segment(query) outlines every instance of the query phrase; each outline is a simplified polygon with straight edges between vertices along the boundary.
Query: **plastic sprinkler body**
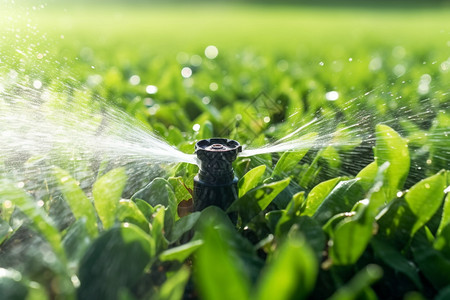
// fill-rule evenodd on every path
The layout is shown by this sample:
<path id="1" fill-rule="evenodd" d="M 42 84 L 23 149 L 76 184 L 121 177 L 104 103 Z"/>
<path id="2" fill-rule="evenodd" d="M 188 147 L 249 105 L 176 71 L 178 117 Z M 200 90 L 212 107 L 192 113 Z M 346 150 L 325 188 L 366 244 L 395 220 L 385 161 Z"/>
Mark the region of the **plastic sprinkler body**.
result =
<path id="1" fill-rule="evenodd" d="M 217 206 L 225 210 L 230 206 L 232 202 L 238 198 L 238 190 L 237 185 L 238 179 L 235 175 L 232 167 L 232 163 L 237 157 L 238 153 L 242 151 L 242 147 L 237 141 L 220 138 L 213 138 L 198 141 L 195 146 L 195 152 L 199 161 L 199 172 L 194 179 L 194 211 L 200 211 L 209 206 Z"/>

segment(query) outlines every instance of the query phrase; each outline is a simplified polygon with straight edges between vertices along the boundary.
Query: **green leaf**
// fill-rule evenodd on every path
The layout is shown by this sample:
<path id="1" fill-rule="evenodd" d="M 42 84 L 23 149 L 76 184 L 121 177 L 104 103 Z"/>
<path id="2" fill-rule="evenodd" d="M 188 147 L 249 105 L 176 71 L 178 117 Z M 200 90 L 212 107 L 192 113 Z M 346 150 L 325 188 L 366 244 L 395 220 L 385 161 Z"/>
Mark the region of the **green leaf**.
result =
<path id="1" fill-rule="evenodd" d="M 410 166 L 410 159 L 407 141 L 401 137 L 398 133 L 386 125 L 378 124 L 376 127 L 376 145 L 374 150 L 377 164 L 379 166 L 383 165 L 387 160 L 390 164 L 390 165 L 385 175 L 385 183 L 383 186 L 384 195 L 387 202 L 391 201 L 397 193 L 402 188 L 408 174 Z"/>
<path id="2" fill-rule="evenodd" d="M 9 235 L 12 231 L 12 229 L 7 222 L 6 222 L 2 219 L 0 219 L 0 246 L 3 242 Z"/>
<path id="3" fill-rule="evenodd" d="M 67 257 L 69 261 L 73 266 L 77 267 L 80 260 L 89 246 L 91 242 L 86 227 L 86 218 L 80 218 L 70 225 L 62 241 Z"/>
<path id="4" fill-rule="evenodd" d="M 93 194 L 95 207 L 104 229 L 108 229 L 114 225 L 117 207 L 122 195 L 123 190 L 126 184 L 127 176 L 124 168 L 118 168 L 110 171 L 98 179 L 93 186 Z"/>
<path id="5" fill-rule="evenodd" d="M 7 201 L 11 202 L 6 206 L 14 205 L 22 211 L 32 222 L 37 231 L 42 234 L 62 261 L 65 261 L 65 255 L 64 250 L 61 244 L 61 237 L 59 232 L 43 210 L 43 209 L 37 206 L 34 200 L 26 192 L 19 188 L 17 188 L 10 183 L 6 182 L 0 182 L 1 189 L 0 190 L 0 201 L 3 205 Z"/>
<path id="6" fill-rule="evenodd" d="M 332 216 L 338 213 L 350 211 L 353 206 L 357 201 L 361 200 L 364 194 L 364 191 L 359 183 L 358 184 L 359 179 L 350 179 L 352 180 L 341 181 L 335 186 L 333 190 L 329 193 L 316 210 L 313 216 L 321 225 L 325 224 Z"/>
<path id="7" fill-rule="evenodd" d="M 370 243 L 371 247 L 375 250 L 375 255 L 394 270 L 402 273 L 411 279 L 418 289 L 422 290 L 422 284 L 419 276 L 418 269 L 413 262 L 409 260 L 398 251 L 380 238 L 374 237 Z"/>
<path id="8" fill-rule="evenodd" d="M 94 207 L 91 202 L 86 196 L 79 186 L 78 182 L 73 178 L 71 177 L 69 173 L 62 169 L 57 167 L 53 167 L 53 173 L 57 180 L 58 185 L 75 218 L 79 219 L 83 217 L 86 218 L 86 227 L 90 236 L 94 237 L 98 235 L 97 218 Z"/>
<path id="9" fill-rule="evenodd" d="M 177 261 L 181 263 L 182 263 L 193 253 L 202 245 L 204 244 L 202 240 L 196 240 L 181 245 L 177 247 L 171 248 L 162 252 L 159 256 L 159 259 L 164 262 L 165 261 Z"/>
<path id="10" fill-rule="evenodd" d="M 80 262 L 79 274 L 78 275 L 81 284 L 77 292 L 79 299 L 108 299 L 115 300 L 119 298 L 119 292 L 123 289 L 130 289 L 138 282 L 143 275 L 146 268 L 154 254 L 151 237 L 136 226 L 132 224 L 126 223 L 119 226 L 115 226 L 102 234 L 93 242 Z"/>
<path id="11" fill-rule="evenodd" d="M 323 201 L 333 189 L 339 181 L 343 180 L 340 176 L 320 183 L 313 188 L 309 193 L 306 199 L 306 206 L 305 210 L 303 214 L 309 216 L 313 216 L 316 211 Z"/>
<path id="12" fill-rule="evenodd" d="M 165 208 L 162 206 L 157 206 L 159 207 L 155 207 L 155 212 L 153 216 L 152 226 L 151 230 L 151 234 L 153 238 L 155 241 L 156 249 L 156 253 L 159 253 L 166 249 L 167 249 L 168 243 L 167 239 L 164 235 L 164 230 Z"/>
<path id="13" fill-rule="evenodd" d="M 200 212 L 195 212 L 181 218 L 177 221 L 176 221 L 172 230 L 169 236 L 169 240 L 171 244 L 172 243 L 180 239 L 183 235 L 184 234 L 192 229 L 197 222 L 201 214 Z"/>
<path id="14" fill-rule="evenodd" d="M 405 196 L 405 199 L 411 210 L 417 218 L 417 220 L 412 230 L 411 235 L 412 235 L 430 219 L 440 207 L 444 196 L 444 190 L 446 186 L 446 173 L 442 171 L 437 174 L 422 180 L 409 189 Z"/>
<path id="15" fill-rule="evenodd" d="M 275 166 L 275 167 L 272 173 L 272 177 L 277 177 L 281 175 L 285 172 L 287 172 L 293 169 L 300 161 L 306 154 L 309 150 L 309 148 L 305 148 L 298 151 L 292 152 L 286 152 L 282 154 L 282 155 Z"/>
<path id="16" fill-rule="evenodd" d="M 361 170 L 355 177 L 360 179 L 360 183 L 363 187 L 366 190 L 370 190 L 368 189 L 372 186 L 377 174 L 378 170 L 378 165 L 376 161 L 374 161 Z"/>
<path id="17" fill-rule="evenodd" d="M 365 218 L 364 214 L 368 214 L 365 208 L 363 210 L 352 217 L 346 218 L 338 224 L 333 232 L 332 237 L 333 244 L 330 248 L 330 256 L 334 264 L 339 265 L 349 265 L 355 263 L 363 253 L 372 237 L 373 225 L 373 218 Z"/>
<path id="18" fill-rule="evenodd" d="M 218 230 L 207 226 L 204 230 L 204 237 L 205 243 L 197 252 L 195 271 L 198 286 L 203 299 L 216 300 L 227 300 L 232 299 L 241 300 L 245 300 L 249 299 L 249 286 L 248 279 L 243 275 L 243 271 L 238 268 L 237 262 L 233 256 L 232 252 L 223 235 Z"/>
<path id="19" fill-rule="evenodd" d="M 416 234 L 411 244 L 412 253 L 415 261 L 425 276 L 436 289 L 440 289 L 450 285 L 450 277 L 447 275 L 450 274 L 450 260 L 445 257 L 441 252 L 433 248 L 431 241 L 432 237 L 430 233 L 426 231 L 426 227 L 422 227 Z"/>
<path id="20" fill-rule="evenodd" d="M 442 233 L 443 228 L 450 224 L 450 194 L 449 192 L 445 198 L 445 199 L 443 211 L 440 223 L 437 231 L 437 235 L 440 235 L 441 231 Z M 447 177 L 449 178 L 450 177 L 449 173 L 447 173 Z"/>
<path id="21" fill-rule="evenodd" d="M 126 222 L 131 223 L 137 226 L 142 230 L 148 233 L 150 232 L 149 222 L 136 205 L 133 201 L 125 199 L 121 199 L 117 208 L 117 219 L 122 222 Z"/>
<path id="22" fill-rule="evenodd" d="M 364 291 L 364 290 L 377 281 L 382 277 L 383 271 L 379 266 L 375 265 L 368 265 L 363 269 L 356 274 L 347 284 L 337 290 L 332 296 L 329 300 L 345 300 L 360 299 L 358 298 Z"/>
<path id="23" fill-rule="evenodd" d="M 286 179 L 272 183 L 263 185 L 254 189 L 247 193 L 232 204 L 228 210 L 230 212 L 238 211 L 241 217 L 244 224 L 251 220 L 254 217 L 267 207 L 275 197 L 289 185 L 290 178 L 286 178 Z"/>
<path id="24" fill-rule="evenodd" d="M 318 265 L 314 253 L 304 240 L 295 238 L 288 238 L 275 253 L 273 257 L 263 271 L 261 278 L 257 286 L 256 299 L 261 300 L 270 300 L 277 299 L 281 300 L 294 299 L 306 299 L 314 287 L 318 270 Z"/>
<path id="25" fill-rule="evenodd" d="M 156 300 L 179 300 L 183 299 L 183 296 L 185 291 L 185 287 L 189 279 L 190 272 L 187 267 L 183 267 L 167 279 L 161 287 L 158 294 L 154 297 L 150 298 Z"/>
<path id="26" fill-rule="evenodd" d="M 254 168 L 249 171 L 239 180 L 238 185 L 239 193 L 239 197 L 241 197 L 247 193 L 249 191 L 257 186 L 257 185 L 260 181 L 266 169 L 266 165 L 261 165 L 259 166 Z"/>

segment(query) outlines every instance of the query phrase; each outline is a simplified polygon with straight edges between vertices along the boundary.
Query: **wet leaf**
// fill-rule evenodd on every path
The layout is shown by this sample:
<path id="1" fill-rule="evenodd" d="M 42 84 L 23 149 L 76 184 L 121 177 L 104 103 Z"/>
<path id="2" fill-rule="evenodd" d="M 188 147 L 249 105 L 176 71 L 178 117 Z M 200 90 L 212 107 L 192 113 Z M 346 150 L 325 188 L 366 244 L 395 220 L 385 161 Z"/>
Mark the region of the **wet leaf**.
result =
<path id="1" fill-rule="evenodd" d="M 417 218 L 411 233 L 412 235 L 431 218 L 441 205 L 444 195 L 444 190 L 446 186 L 446 173 L 442 171 L 437 174 L 427 178 L 419 182 L 409 189 L 405 196 L 405 199 L 411 210 Z"/>
<path id="2" fill-rule="evenodd" d="M 79 219 L 83 217 L 86 218 L 86 227 L 90 236 L 94 237 L 98 235 L 97 218 L 94 207 L 90 200 L 86 196 L 79 186 L 76 180 L 70 176 L 68 172 L 57 167 L 53 167 L 53 173 L 57 180 L 58 185 L 65 199 L 69 205 L 76 219 Z"/>
<path id="3" fill-rule="evenodd" d="M 438 235 L 442 232 L 443 228 L 450 224 L 450 193 L 447 193 L 447 195 L 445 198 L 444 206 L 442 215 L 438 230 L 437 231 L 437 235 Z M 450 177 L 449 173 L 447 173 L 447 177 L 449 178 Z"/>
<path id="4" fill-rule="evenodd" d="M 314 187 L 309 193 L 306 199 L 306 206 L 305 210 L 303 214 L 308 216 L 312 216 L 323 201 L 333 189 L 339 181 L 343 178 L 339 177 L 322 182 Z"/>
<path id="5" fill-rule="evenodd" d="M 257 167 L 256 167 L 247 172 L 239 181 L 238 184 L 239 193 L 239 197 L 241 197 L 247 193 L 249 191 L 257 186 L 257 185 L 260 181 L 266 169 L 266 165 L 262 165 Z"/>
<path id="6" fill-rule="evenodd" d="M 110 171 L 98 179 L 93 186 L 93 194 L 95 207 L 104 229 L 108 229 L 113 226 L 114 222 L 115 222 L 116 212 L 124 188 L 127 180 L 127 176 L 124 168 L 118 168 Z"/>
<path id="7" fill-rule="evenodd" d="M 250 288 L 248 280 L 244 275 L 243 271 L 239 269 L 237 262 L 233 257 L 232 251 L 216 228 L 210 227 L 206 227 L 204 234 L 205 244 L 198 250 L 196 260 L 196 267 L 195 272 L 199 290 L 203 299 L 218 300 L 227 300 L 231 299 L 242 300 L 247 300 L 249 297 L 249 290 Z M 213 270 L 210 266 L 214 266 Z"/>
<path id="8" fill-rule="evenodd" d="M 176 241 L 181 238 L 184 234 L 192 229 L 197 222 L 199 218 L 201 213 L 199 212 L 195 212 L 181 218 L 177 221 L 175 223 L 173 229 L 170 234 L 169 237 L 169 241 L 172 243 Z"/>
<path id="9" fill-rule="evenodd" d="M 230 212 L 238 211 L 238 212 L 241 217 L 244 224 L 251 220 L 254 217 L 267 207 L 274 198 L 283 190 L 289 185 L 290 179 L 289 178 L 269 184 L 265 184 L 250 191 L 233 203 L 228 210 Z"/>
<path id="10" fill-rule="evenodd" d="M 409 260 L 404 256 L 397 250 L 381 239 L 376 237 L 371 240 L 370 245 L 374 249 L 376 256 L 389 266 L 395 270 L 402 273 L 411 279 L 418 289 L 422 289 L 422 284 L 419 275 L 418 269 L 413 262 Z"/>
<path id="11" fill-rule="evenodd" d="M 314 253 L 304 240 L 293 238 L 288 238 L 275 253 L 269 264 L 265 267 L 257 286 L 256 299 L 261 300 L 268 299 L 266 300 L 278 299 L 282 300 L 287 299 L 306 299 L 314 287 L 317 275 L 317 262 Z"/>
<path id="12" fill-rule="evenodd" d="M 411 244 L 411 247 L 415 262 L 428 280 L 436 289 L 440 289 L 450 285 L 450 277 L 447 275 L 450 274 L 450 260 L 437 250 L 433 248 L 432 241 L 432 235 L 424 227 L 417 232 Z"/>
<path id="13" fill-rule="evenodd" d="M 120 200 L 116 211 L 116 215 L 117 219 L 121 222 L 126 222 L 131 223 L 137 226 L 142 230 L 148 233 L 150 230 L 148 221 L 133 201 L 125 199 Z"/>
<path id="14" fill-rule="evenodd" d="M 352 180 L 340 181 L 320 204 L 313 215 L 313 218 L 317 221 L 322 225 L 326 223 L 332 216 L 338 213 L 350 211 L 355 203 L 363 198 L 364 192 L 362 188 L 358 183 L 359 179 L 350 179 Z"/>
<path id="15" fill-rule="evenodd" d="M 309 148 L 305 148 L 295 152 L 287 152 L 283 153 L 275 166 L 275 167 L 272 173 L 272 177 L 277 177 L 282 175 L 282 174 L 291 170 L 296 166 L 309 150 Z"/>
<path id="16" fill-rule="evenodd" d="M 146 268 L 154 254 L 151 237 L 136 226 L 132 224 L 126 223 L 119 226 L 115 226 L 102 234 L 92 243 L 81 261 L 78 276 L 81 284 L 77 291 L 78 299 L 119 299 L 119 291 L 123 289 L 129 289 L 135 285 L 142 276 Z"/>
<path id="17" fill-rule="evenodd" d="M 398 133 L 388 126 L 379 123 L 376 127 L 376 145 L 374 151 L 378 167 L 382 165 L 387 161 L 391 164 L 385 174 L 385 183 L 383 186 L 384 195 L 387 202 L 392 200 L 400 189 L 402 189 L 404 183 L 409 172 L 410 164 L 410 159 L 408 147 L 406 140 L 401 137 Z"/>

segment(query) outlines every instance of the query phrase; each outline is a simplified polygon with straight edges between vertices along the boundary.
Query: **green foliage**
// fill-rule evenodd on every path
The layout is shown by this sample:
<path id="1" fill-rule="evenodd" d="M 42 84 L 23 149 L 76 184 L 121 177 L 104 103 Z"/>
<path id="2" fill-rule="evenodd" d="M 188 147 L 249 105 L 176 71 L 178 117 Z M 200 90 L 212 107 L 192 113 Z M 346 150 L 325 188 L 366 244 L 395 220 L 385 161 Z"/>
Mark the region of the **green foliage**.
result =
<path id="1" fill-rule="evenodd" d="M 58 158 L 58 167 L 42 165 L 42 156 L 16 153 L 24 162 L 9 157 L 15 153 L 0 153 L 0 298 L 53 299 L 375 299 L 449 298 L 450 292 L 450 221 L 448 127 L 449 50 L 442 38 L 443 21 L 448 19 L 448 10 L 400 11 L 391 12 L 348 9 L 337 12 L 331 9 L 251 6 L 232 9 L 177 7 L 119 7 L 122 14 L 96 3 L 87 10 L 74 9 L 55 19 L 59 7 L 45 9 L 22 24 L 7 24 L 11 18 L 0 18 L 2 42 L 0 46 L 0 112 L 22 102 L 2 97 L 7 93 L 35 99 L 49 119 L 59 120 L 52 112 L 57 108 L 77 112 L 93 133 L 102 127 L 102 114 L 90 115 L 110 105 L 120 108 L 182 152 L 194 153 L 194 141 L 219 135 L 239 140 L 245 147 L 257 148 L 289 135 L 301 133 L 300 150 L 238 158 L 235 164 L 239 196 L 226 213 L 213 206 L 200 212 L 180 211 L 180 207 L 191 200 L 196 166 L 183 163 L 176 166 L 163 166 L 149 177 L 132 165 L 123 167 L 89 158 L 75 159 L 79 153 L 49 153 L 49 159 Z M 28 32 L 34 17 L 48 34 L 46 38 Z M 203 54 L 210 43 L 218 47 L 219 55 L 212 60 Z M 14 173 L 26 174 L 21 182 L 3 170 L 13 163 Z M 16 9 L 2 8 L 0 15 L 15 16 Z M 325 99 L 328 91 L 338 91 L 338 100 Z M 29 89 L 37 78 L 43 85 L 41 89 Z M 193 73 L 185 79 L 180 72 L 185 66 Z M 145 89 L 152 84 L 159 89 L 151 95 Z M 141 81 L 135 85 L 129 79 L 137 74 Z M 18 51 L 29 50 L 29 60 Z M 146 183 L 137 184 L 135 173 Z M 355 26 L 355 15 L 364 22 Z M 39 178 L 29 178 L 28 174 L 40 174 Z M 351 31 L 353 40 L 344 40 Z M 107 104 L 95 99 L 108 98 Z"/>

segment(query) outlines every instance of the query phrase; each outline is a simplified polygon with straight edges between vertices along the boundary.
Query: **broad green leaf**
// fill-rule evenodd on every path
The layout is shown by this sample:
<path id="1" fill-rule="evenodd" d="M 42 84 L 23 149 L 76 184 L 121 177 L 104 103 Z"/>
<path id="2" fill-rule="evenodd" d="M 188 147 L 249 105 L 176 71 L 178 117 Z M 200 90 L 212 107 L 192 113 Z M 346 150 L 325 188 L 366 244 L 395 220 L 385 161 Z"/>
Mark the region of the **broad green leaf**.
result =
<path id="1" fill-rule="evenodd" d="M 134 225 L 129 223 L 126 223 L 119 226 L 115 226 L 102 234 L 93 242 L 80 262 L 78 276 L 81 284 L 77 291 L 77 295 L 79 299 L 109 299 L 114 300 L 119 299 L 119 292 L 123 289 L 130 289 L 139 281 L 144 274 L 144 272 L 154 254 L 153 249 L 153 242 L 150 236 Z"/>
<path id="2" fill-rule="evenodd" d="M 405 196 L 405 199 L 411 210 L 417 218 L 417 220 L 412 230 L 411 235 L 412 235 L 430 219 L 440 207 L 444 196 L 444 190 L 446 186 L 446 173 L 442 171 L 437 174 L 422 180 L 409 189 Z"/>
<path id="3" fill-rule="evenodd" d="M 247 223 L 249 221 L 267 207 L 276 196 L 289 185 L 290 178 L 286 178 L 286 179 L 272 183 L 263 185 L 254 189 L 247 193 L 232 204 L 228 210 L 230 212 L 238 211 L 242 219 L 243 223 Z"/>
<path id="4" fill-rule="evenodd" d="M 450 190 L 448 193 L 447 191 L 447 195 L 445 198 L 444 206 L 442 215 L 439 227 L 437 231 L 437 235 L 441 235 L 440 234 L 444 227 L 445 227 L 450 224 Z M 448 174 L 447 172 L 447 177 L 450 178 L 449 172 Z M 449 189 L 449 187 L 446 188 Z"/>
<path id="5" fill-rule="evenodd" d="M 184 200 L 188 200 L 192 198 L 192 195 L 184 184 L 183 179 L 180 175 L 180 177 L 172 177 L 168 179 L 168 181 L 172 186 L 174 190 L 177 201 L 177 203 L 179 203 Z"/>
<path id="6" fill-rule="evenodd" d="M 135 199 L 134 202 L 135 204 L 141 212 L 146 218 L 150 223 L 152 216 L 155 210 L 150 204 L 143 200 L 139 199 Z"/>
<path id="7" fill-rule="evenodd" d="M 378 165 L 376 161 L 374 161 L 361 170 L 355 177 L 360 179 L 360 183 L 363 187 L 366 190 L 370 190 L 369 189 L 372 185 L 376 177 L 378 170 Z"/>
<path id="8" fill-rule="evenodd" d="M 248 280 L 243 274 L 242 270 L 239 269 L 237 262 L 233 255 L 232 251 L 221 233 L 212 227 L 206 227 L 204 234 L 205 243 L 197 252 L 195 271 L 196 279 L 200 293 L 203 299 L 216 300 L 227 300 L 232 299 L 241 300 L 245 300 L 249 299 L 249 284 Z"/>
<path id="9" fill-rule="evenodd" d="M 337 169 L 340 167 L 341 163 L 341 159 L 339 156 L 339 154 L 335 147 L 329 146 L 323 150 L 321 154 L 321 158 L 325 159 L 325 160 L 332 169 Z"/>
<path id="10" fill-rule="evenodd" d="M 265 268 L 257 285 L 256 299 L 261 300 L 268 300 L 277 299 L 281 300 L 296 299 L 306 299 L 314 287 L 318 270 L 318 265 L 314 253 L 304 240 L 293 238 L 288 238 L 274 254 L 274 256 Z"/>
<path id="11" fill-rule="evenodd" d="M 400 252 L 384 241 L 381 238 L 375 237 L 370 242 L 371 247 L 374 249 L 375 255 L 394 270 L 402 273 L 411 279 L 418 289 L 422 289 L 422 284 L 419 275 L 418 269 L 413 262 L 409 260 L 404 256 Z"/>
<path id="12" fill-rule="evenodd" d="M 314 250 L 317 259 L 320 260 L 322 256 L 322 253 L 326 245 L 326 236 L 322 228 L 315 220 L 308 216 L 296 216 L 286 222 L 280 221 L 277 225 L 275 233 L 276 238 L 281 241 L 287 237 L 296 236 L 300 234 L 305 238 L 305 242 Z"/>
<path id="13" fill-rule="evenodd" d="M 359 179 L 350 179 L 352 180 L 340 181 L 320 204 L 313 214 L 313 218 L 317 220 L 321 225 L 325 224 L 332 216 L 338 213 L 350 211 L 355 203 L 363 198 L 364 191 L 359 183 L 358 184 Z"/>
<path id="14" fill-rule="evenodd" d="M 378 167 L 382 165 L 387 161 L 391 164 L 385 174 L 385 183 L 382 188 L 387 202 L 392 200 L 400 189 L 402 189 L 404 182 L 409 172 L 410 164 L 410 159 L 407 141 L 401 137 L 398 133 L 388 126 L 379 123 L 376 127 L 376 137 L 375 156 Z"/>
<path id="15" fill-rule="evenodd" d="M 181 218 L 177 221 L 175 223 L 171 232 L 169 236 L 169 240 L 171 244 L 181 238 L 184 234 L 192 229 L 197 222 L 200 216 L 201 212 L 195 212 Z"/>
<path id="16" fill-rule="evenodd" d="M 94 237 L 98 235 L 97 218 L 94 207 L 90 200 L 86 196 L 79 186 L 78 182 L 73 178 L 71 177 L 69 173 L 62 169 L 57 167 L 53 167 L 53 173 L 57 180 L 58 185 L 64 197 L 76 219 L 79 219 L 83 217 L 86 218 L 86 227 L 90 236 Z"/>
<path id="17" fill-rule="evenodd" d="M 175 273 L 166 280 L 163 284 L 159 290 L 159 293 L 155 297 L 151 297 L 151 299 L 158 300 L 179 300 L 183 299 L 183 296 L 185 291 L 185 287 L 189 279 L 190 272 L 187 267 L 183 267 Z"/>
<path id="18" fill-rule="evenodd" d="M 204 244 L 202 240 L 196 240 L 181 245 L 177 247 L 171 248 L 162 252 L 159 256 L 159 260 L 163 261 L 177 261 L 181 263 L 182 263 L 193 253 L 202 245 Z"/>
<path id="19" fill-rule="evenodd" d="M 450 285 L 450 277 L 447 275 L 450 274 L 450 260 L 445 257 L 441 252 L 433 248 L 432 241 L 433 238 L 431 233 L 427 232 L 426 227 L 422 227 L 416 234 L 411 244 L 411 247 L 414 259 L 418 266 L 425 276 L 436 289 L 440 289 Z"/>
<path id="20" fill-rule="evenodd" d="M 400 251 L 408 244 L 411 237 L 411 233 L 414 225 L 417 221 L 417 218 L 408 205 L 404 198 L 397 198 L 390 202 L 380 215 L 382 216 L 377 216 L 379 228 L 377 236 L 389 243 L 395 248 Z"/>
<path id="21" fill-rule="evenodd" d="M 347 284 L 337 290 L 332 296 L 329 300 L 348 300 L 359 299 L 358 297 L 363 293 L 365 289 L 369 287 L 381 278 L 383 274 L 382 268 L 376 265 L 368 265 L 363 269 L 356 274 Z"/>
<path id="22" fill-rule="evenodd" d="M 86 218 L 80 218 L 70 225 L 62 241 L 68 259 L 72 266 L 77 267 L 80 260 L 89 246 L 91 242 L 86 227 Z"/>
<path id="23" fill-rule="evenodd" d="M 5 182 L 0 182 L 1 189 L 0 190 L 0 201 L 2 204 L 9 202 L 8 206 L 14 205 L 22 211 L 32 222 L 37 231 L 42 234 L 62 261 L 65 261 L 65 255 L 63 247 L 61 245 L 61 237 L 59 232 L 43 210 L 43 209 L 37 206 L 34 200 L 26 192 L 19 188 L 14 187 L 11 183 Z"/>
<path id="24" fill-rule="evenodd" d="M 308 148 L 302 149 L 298 151 L 290 152 L 286 152 L 282 154 L 282 155 L 275 166 L 275 167 L 272 173 L 272 177 L 276 177 L 281 175 L 285 172 L 287 172 L 293 169 L 300 161 L 306 154 L 309 150 L 309 146 Z M 318 134 L 313 134 L 314 136 Z"/>
<path id="25" fill-rule="evenodd" d="M 323 201 L 333 189 L 339 181 L 343 180 L 340 176 L 320 183 L 313 188 L 309 193 L 306 199 L 306 207 L 303 214 L 308 216 L 312 216 Z"/>
<path id="26" fill-rule="evenodd" d="M 108 229 L 114 225 L 117 207 L 127 180 L 127 176 L 124 168 L 118 168 L 110 171 L 98 179 L 93 186 L 93 194 L 95 207 L 104 229 Z"/>
<path id="27" fill-rule="evenodd" d="M 117 208 L 117 219 L 122 222 L 126 222 L 131 223 L 137 226 L 142 230 L 148 233 L 150 231 L 149 222 L 136 205 L 133 201 L 125 199 L 121 199 Z"/>
<path id="28" fill-rule="evenodd" d="M 155 212 L 153 216 L 151 231 L 152 236 L 155 241 L 156 249 L 156 253 L 159 253 L 167 249 L 168 243 L 167 239 L 164 235 L 164 230 L 165 208 L 162 206 L 158 206 L 160 207 L 155 207 Z"/>
<path id="29" fill-rule="evenodd" d="M 247 193 L 249 191 L 257 186 L 257 185 L 260 181 L 266 169 L 266 165 L 261 165 L 259 166 L 254 168 L 249 171 L 240 179 L 238 183 L 239 197 L 241 197 Z"/>
<path id="30" fill-rule="evenodd" d="M 337 224 L 336 228 L 332 231 L 331 238 L 333 242 L 332 246 L 330 248 L 330 256 L 334 264 L 339 265 L 347 265 L 354 264 L 359 258 L 367 247 L 367 245 L 372 237 L 374 217 L 369 214 L 368 205 L 361 206 L 358 212 L 353 216 L 344 219 Z"/>

